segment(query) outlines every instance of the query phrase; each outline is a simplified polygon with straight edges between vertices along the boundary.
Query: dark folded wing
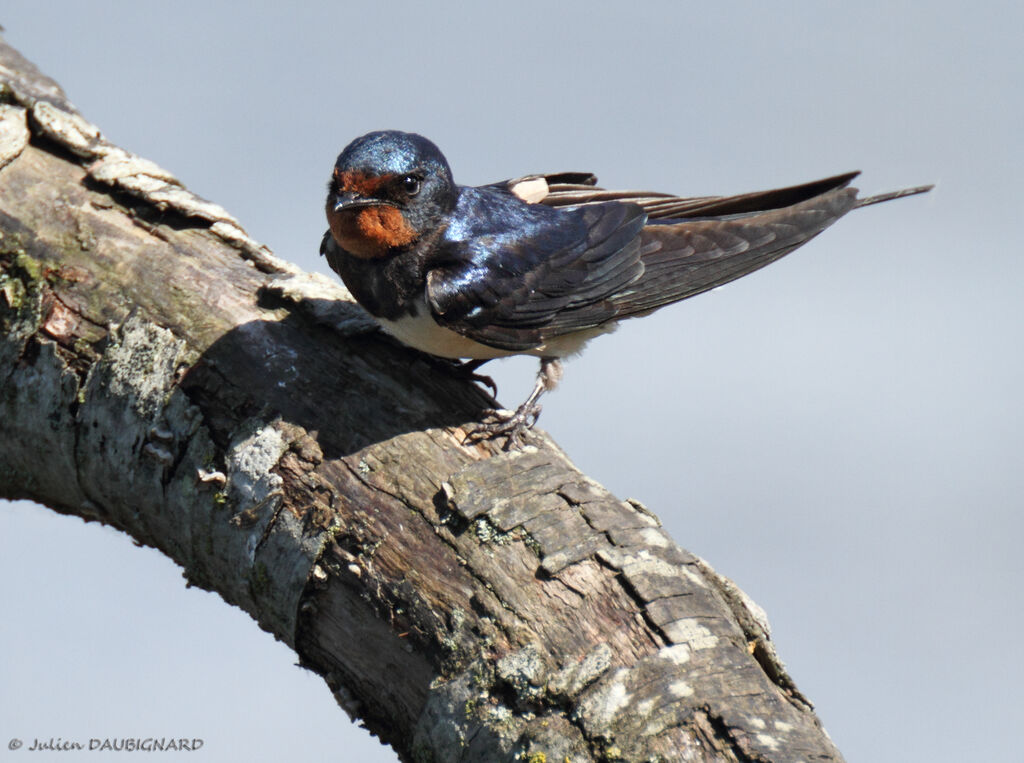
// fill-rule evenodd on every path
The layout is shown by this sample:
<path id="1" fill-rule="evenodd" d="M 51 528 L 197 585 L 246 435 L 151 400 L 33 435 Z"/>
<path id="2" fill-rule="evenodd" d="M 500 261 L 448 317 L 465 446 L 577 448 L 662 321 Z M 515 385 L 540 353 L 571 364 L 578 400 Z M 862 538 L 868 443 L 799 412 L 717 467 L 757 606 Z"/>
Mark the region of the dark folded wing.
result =
<path id="1" fill-rule="evenodd" d="M 517 203 L 518 208 L 508 214 L 509 224 L 505 229 L 478 231 L 442 245 L 427 272 L 427 300 L 437 322 L 481 343 L 509 350 L 523 350 L 536 347 L 552 336 L 568 333 L 586 325 L 594 326 L 613 318 L 616 310 L 607 299 L 623 291 L 644 272 L 640 259 L 640 234 L 647 217 L 637 205 L 617 203 L 588 205 L 572 209 L 556 210 Z"/>
<path id="2" fill-rule="evenodd" d="M 536 197 L 538 180 L 545 186 L 539 204 L 527 204 L 527 208 L 568 207 L 527 236 L 497 244 L 493 238 L 463 242 L 463 247 L 484 246 L 490 251 L 461 251 L 457 265 L 439 268 L 428 275 L 428 299 L 438 322 L 480 342 L 510 350 L 530 349 L 558 336 L 596 327 L 614 320 L 642 314 L 724 284 L 771 263 L 805 243 L 856 206 L 856 189 L 847 187 L 856 172 L 787 188 L 723 197 L 684 198 L 645 192 L 614 192 L 596 188 L 594 177 L 581 172 L 523 178 L 489 187 L 515 196 L 525 182 Z"/>

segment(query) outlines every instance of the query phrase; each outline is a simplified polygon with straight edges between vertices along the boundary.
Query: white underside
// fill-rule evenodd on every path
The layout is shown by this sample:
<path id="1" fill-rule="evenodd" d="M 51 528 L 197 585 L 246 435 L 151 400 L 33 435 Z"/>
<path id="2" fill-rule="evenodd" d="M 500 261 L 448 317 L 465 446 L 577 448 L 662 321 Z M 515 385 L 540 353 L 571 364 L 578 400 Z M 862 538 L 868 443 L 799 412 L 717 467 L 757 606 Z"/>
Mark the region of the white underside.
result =
<path id="1" fill-rule="evenodd" d="M 597 328 L 558 337 L 534 348 L 518 351 L 512 351 L 491 347 L 473 340 L 440 325 L 434 320 L 424 300 L 417 307 L 418 316 L 405 317 L 396 321 L 377 319 L 385 330 L 404 344 L 437 356 L 455 359 L 490 359 L 520 354 L 542 357 L 565 358 L 581 351 L 590 338 L 613 331 L 617 325 L 613 322 Z"/>

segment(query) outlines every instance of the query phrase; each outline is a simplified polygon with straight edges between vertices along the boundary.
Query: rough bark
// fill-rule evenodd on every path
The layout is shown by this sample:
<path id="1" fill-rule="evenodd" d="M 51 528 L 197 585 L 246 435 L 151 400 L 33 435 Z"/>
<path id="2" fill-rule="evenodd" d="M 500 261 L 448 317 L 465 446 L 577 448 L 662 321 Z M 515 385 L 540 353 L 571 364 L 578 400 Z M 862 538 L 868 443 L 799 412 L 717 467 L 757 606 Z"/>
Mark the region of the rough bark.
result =
<path id="1" fill-rule="evenodd" d="M 619 500 L 577 470 L 545 435 L 518 454 L 462 444 L 463 431 L 490 399 L 442 366 L 379 335 L 341 286 L 282 262 L 252 240 L 226 211 L 191 194 L 167 172 L 110 144 L 70 106 L 60 88 L 0 40 L 0 496 L 35 500 L 61 512 L 110 524 L 178 561 L 192 584 L 215 590 L 297 651 L 302 664 L 324 676 L 341 706 L 396 749 L 403 761 L 836 760 L 842 759 L 774 654 L 764 614 L 736 588 L 672 541 L 646 508 Z"/>

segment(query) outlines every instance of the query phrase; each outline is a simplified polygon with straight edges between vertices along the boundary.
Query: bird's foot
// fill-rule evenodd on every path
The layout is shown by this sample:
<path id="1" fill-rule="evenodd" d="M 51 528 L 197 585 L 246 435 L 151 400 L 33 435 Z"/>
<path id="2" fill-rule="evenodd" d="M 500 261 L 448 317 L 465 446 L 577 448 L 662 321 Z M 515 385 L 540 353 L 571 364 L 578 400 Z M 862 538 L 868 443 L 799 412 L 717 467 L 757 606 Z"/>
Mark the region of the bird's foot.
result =
<path id="1" fill-rule="evenodd" d="M 558 358 L 542 357 L 540 369 L 531 394 L 515 411 L 501 410 L 488 410 L 479 424 L 468 432 L 464 443 L 471 444 L 504 436 L 508 439 L 502 449 L 507 451 L 521 449 L 525 444 L 525 438 L 536 422 L 542 409 L 538 401 L 544 391 L 552 389 L 557 383 L 561 375 L 562 366 Z"/>
<path id="2" fill-rule="evenodd" d="M 503 409 L 488 410 L 479 424 L 468 431 L 463 444 L 473 444 L 502 437 L 507 437 L 503 450 L 520 450 L 526 443 L 526 437 L 530 432 L 541 412 L 541 406 L 535 401 L 529 400 L 514 411 Z"/>

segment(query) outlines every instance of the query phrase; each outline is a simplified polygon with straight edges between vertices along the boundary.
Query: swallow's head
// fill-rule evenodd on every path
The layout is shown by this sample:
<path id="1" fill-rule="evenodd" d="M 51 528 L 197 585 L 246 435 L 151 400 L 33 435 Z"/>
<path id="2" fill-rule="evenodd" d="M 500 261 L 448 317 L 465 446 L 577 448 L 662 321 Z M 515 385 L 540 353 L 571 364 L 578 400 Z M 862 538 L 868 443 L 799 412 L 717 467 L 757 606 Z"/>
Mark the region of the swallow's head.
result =
<path id="1" fill-rule="evenodd" d="M 395 250 L 407 247 L 443 225 L 447 214 L 454 208 L 457 194 L 449 165 L 440 150 L 430 141 L 420 135 L 395 131 L 381 131 L 367 134 L 351 142 L 338 157 L 329 185 L 326 210 L 332 236 L 341 248 L 356 257 L 369 259 L 386 256 Z"/>

